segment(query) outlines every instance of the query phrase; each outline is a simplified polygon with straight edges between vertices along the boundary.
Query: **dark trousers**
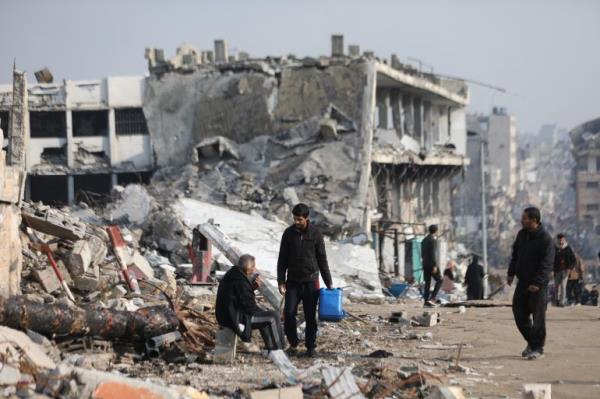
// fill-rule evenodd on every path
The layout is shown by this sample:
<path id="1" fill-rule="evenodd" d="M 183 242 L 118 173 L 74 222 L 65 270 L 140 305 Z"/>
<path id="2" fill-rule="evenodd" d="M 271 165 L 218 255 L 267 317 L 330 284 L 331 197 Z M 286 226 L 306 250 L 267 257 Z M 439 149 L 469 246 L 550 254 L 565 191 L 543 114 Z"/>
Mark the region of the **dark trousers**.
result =
<path id="1" fill-rule="evenodd" d="M 299 303 L 302 301 L 304 311 L 306 327 L 305 332 L 305 343 L 307 349 L 316 348 L 317 322 L 317 316 L 316 316 L 319 294 L 318 285 L 318 281 L 305 282 L 301 283 L 288 281 L 286 287 L 284 313 L 284 321 L 285 333 L 289 343 L 293 347 L 297 347 L 299 340 L 297 333 L 297 323 L 296 316 Z"/>
<path id="2" fill-rule="evenodd" d="M 568 280 L 567 285 L 567 299 L 569 303 L 573 303 L 577 304 L 581 303 L 582 289 L 582 284 L 577 280 Z"/>
<path id="3" fill-rule="evenodd" d="M 433 292 L 430 299 L 435 300 L 440 288 L 442 283 L 442 279 L 441 274 L 438 267 L 437 273 L 432 273 L 433 270 L 423 269 L 425 285 L 423 295 L 425 303 L 429 300 L 430 296 L 430 291 L 432 277 L 435 281 L 435 284 Z"/>
<path id="4" fill-rule="evenodd" d="M 251 319 L 251 329 L 258 329 L 266 346 L 267 350 L 275 350 L 284 348 L 283 332 L 280 323 L 278 314 L 274 311 L 262 310 L 254 314 Z"/>
<path id="5" fill-rule="evenodd" d="M 527 285 L 523 284 L 518 284 L 514 292 L 512 307 L 514 317 L 517 327 L 531 349 L 543 351 L 546 336 L 545 317 L 547 305 L 547 286 L 542 286 L 538 292 L 534 293 L 527 290 Z"/>

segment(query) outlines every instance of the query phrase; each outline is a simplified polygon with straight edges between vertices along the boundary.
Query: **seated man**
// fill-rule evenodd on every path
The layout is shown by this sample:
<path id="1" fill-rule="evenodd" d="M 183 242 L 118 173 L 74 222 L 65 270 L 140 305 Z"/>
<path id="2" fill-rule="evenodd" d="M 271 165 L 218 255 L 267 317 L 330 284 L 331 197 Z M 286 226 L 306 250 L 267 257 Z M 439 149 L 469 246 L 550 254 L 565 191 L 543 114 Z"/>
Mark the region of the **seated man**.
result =
<path id="1" fill-rule="evenodd" d="M 268 350 L 284 349 L 283 335 L 279 318 L 276 312 L 261 309 L 256 303 L 254 290 L 260 286 L 261 282 L 258 276 L 252 282 L 252 279 L 256 272 L 255 258 L 247 254 L 241 256 L 237 266 L 233 266 L 224 276 L 218 288 L 216 303 L 216 317 L 220 326 L 230 328 L 245 342 L 251 342 L 251 329 L 259 329 L 262 337 Z"/>

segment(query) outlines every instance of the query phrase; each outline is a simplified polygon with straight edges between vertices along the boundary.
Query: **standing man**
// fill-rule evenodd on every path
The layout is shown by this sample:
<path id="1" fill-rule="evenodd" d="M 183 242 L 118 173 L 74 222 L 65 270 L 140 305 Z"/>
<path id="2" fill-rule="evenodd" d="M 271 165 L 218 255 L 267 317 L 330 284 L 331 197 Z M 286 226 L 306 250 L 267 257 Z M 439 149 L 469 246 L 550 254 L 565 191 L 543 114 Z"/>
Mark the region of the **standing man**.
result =
<path id="1" fill-rule="evenodd" d="M 534 207 L 524 209 L 521 220 L 522 228 L 518 233 L 514 243 L 508 273 L 507 282 L 509 286 L 513 283 L 515 275 L 518 280 L 513 299 L 512 309 L 516 325 L 527 343 L 526 349 L 522 352 L 522 356 L 530 360 L 535 360 L 543 357 L 546 333 L 545 318 L 547 303 L 547 292 L 549 276 L 553 268 L 554 256 L 554 247 L 551 236 L 546 232 L 541 223 L 541 215 L 539 209 Z"/>
<path id="2" fill-rule="evenodd" d="M 431 307 L 435 306 L 435 300 L 442 283 L 442 281 L 437 254 L 437 235 L 438 229 L 437 225 L 431 225 L 429 228 L 429 234 L 423 239 L 421 247 L 422 266 L 423 268 L 425 284 L 423 296 L 424 296 L 424 307 Z M 430 301 L 430 293 L 431 279 L 435 279 L 435 285 Z"/>
<path id="3" fill-rule="evenodd" d="M 284 328 L 290 346 L 289 353 L 296 354 L 299 341 L 297 333 L 297 323 L 296 319 L 298 304 L 302 302 L 305 316 L 306 328 L 305 335 L 306 357 L 316 357 L 317 318 L 316 314 L 319 295 L 319 272 L 328 289 L 332 289 L 332 281 L 327 259 L 322 232 L 309 221 L 309 207 L 301 202 L 295 206 L 292 211 L 294 223 L 284 231 L 281 241 L 277 270 L 278 285 L 280 293 L 285 296 L 284 317 Z"/>
<path id="4" fill-rule="evenodd" d="M 218 287 L 215 311 L 217 320 L 220 326 L 230 328 L 246 343 L 251 342 L 251 330 L 258 329 L 265 343 L 267 350 L 283 349 L 284 344 L 279 317 L 277 312 L 262 309 L 257 305 L 254 292 L 262 283 L 256 271 L 255 259 L 252 255 L 246 254 L 240 257 L 237 265 L 229 269 L 222 279 Z"/>
<path id="5" fill-rule="evenodd" d="M 574 252 L 568 244 L 564 235 L 561 233 L 556 236 L 557 242 L 557 246 L 555 250 L 554 267 L 553 271 L 554 273 L 554 279 L 555 287 L 553 300 L 556 307 L 557 306 L 564 307 L 567 299 L 567 285 L 570 271 L 576 266 L 576 260 Z"/>

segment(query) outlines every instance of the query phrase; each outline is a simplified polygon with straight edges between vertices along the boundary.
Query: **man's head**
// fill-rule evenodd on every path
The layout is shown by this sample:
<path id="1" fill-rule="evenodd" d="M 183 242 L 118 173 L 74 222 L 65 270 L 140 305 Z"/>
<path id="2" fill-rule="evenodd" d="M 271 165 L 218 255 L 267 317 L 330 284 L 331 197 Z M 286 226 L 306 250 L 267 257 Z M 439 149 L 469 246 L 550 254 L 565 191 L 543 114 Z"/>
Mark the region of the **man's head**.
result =
<path id="1" fill-rule="evenodd" d="M 541 214 L 539 209 L 535 207 L 529 207 L 524 210 L 522 215 L 521 222 L 523 228 L 529 231 L 533 231 L 537 229 L 541 222 Z"/>
<path id="2" fill-rule="evenodd" d="M 255 257 L 251 255 L 247 254 L 243 254 L 239 259 L 238 262 L 238 266 L 242 271 L 245 275 L 249 277 L 255 273 L 256 267 Z"/>
<path id="3" fill-rule="evenodd" d="M 310 211 L 307 205 L 302 203 L 300 203 L 293 207 L 292 211 L 294 223 L 294 226 L 299 229 L 302 230 L 306 229 L 308 225 L 308 219 Z"/>
<path id="4" fill-rule="evenodd" d="M 428 229 L 428 230 L 431 235 L 435 235 L 438 231 L 438 226 L 436 225 L 430 225 Z"/>
<path id="5" fill-rule="evenodd" d="M 567 243 L 565 235 L 561 233 L 559 233 L 558 235 L 557 233 L 556 239 L 559 246 L 560 247 L 562 247 L 566 246 Z"/>

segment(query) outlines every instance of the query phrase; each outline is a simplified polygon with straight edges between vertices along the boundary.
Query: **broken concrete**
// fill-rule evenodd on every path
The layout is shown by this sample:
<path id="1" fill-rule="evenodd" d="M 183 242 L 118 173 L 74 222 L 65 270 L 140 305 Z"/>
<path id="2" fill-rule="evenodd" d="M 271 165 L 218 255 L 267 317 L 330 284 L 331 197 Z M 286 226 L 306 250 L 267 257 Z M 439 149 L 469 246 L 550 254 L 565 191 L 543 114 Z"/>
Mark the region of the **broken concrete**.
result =
<path id="1" fill-rule="evenodd" d="M 66 260 L 66 265 L 70 272 L 73 277 L 77 277 L 82 275 L 86 273 L 88 269 L 92 262 L 92 253 L 89 245 L 87 241 L 83 240 L 78 240 L 80 241 L 75 242 L 73 249 L 69 254 Z"/>

